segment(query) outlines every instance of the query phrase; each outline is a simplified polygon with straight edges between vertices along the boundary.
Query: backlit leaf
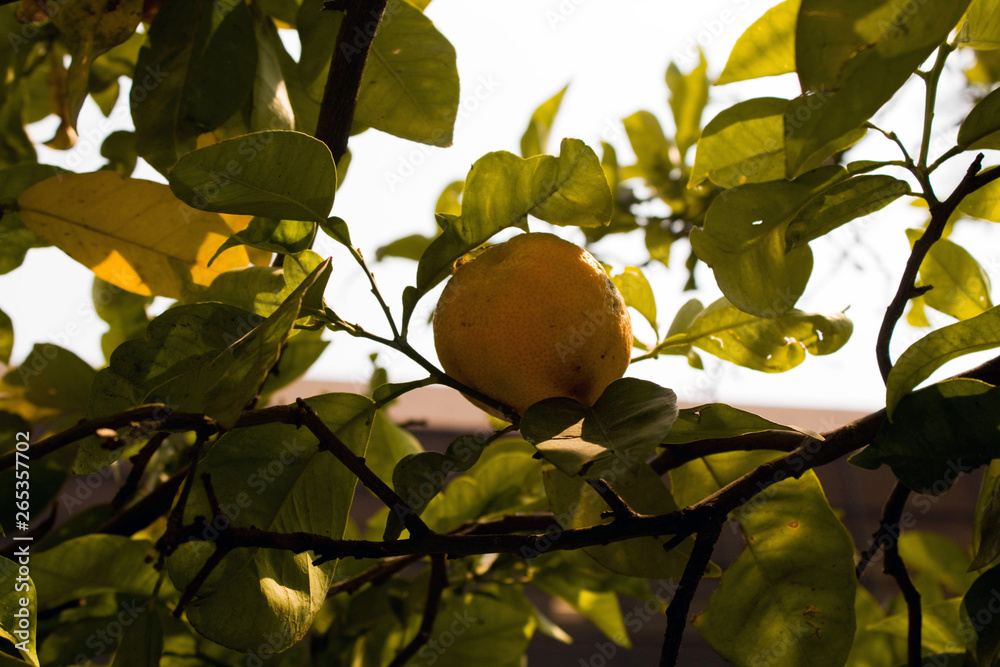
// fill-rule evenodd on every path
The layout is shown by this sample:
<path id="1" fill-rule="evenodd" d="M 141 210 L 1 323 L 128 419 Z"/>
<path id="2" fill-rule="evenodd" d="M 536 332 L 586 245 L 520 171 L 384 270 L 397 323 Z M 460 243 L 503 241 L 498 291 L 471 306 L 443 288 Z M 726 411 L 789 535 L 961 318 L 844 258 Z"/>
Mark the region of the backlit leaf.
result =
<path id="1" fill-rule="evenodd" d="M 649 111 L 639 111 L 623 119 L 623 124 L 630 143 L 637 159 L 637 163 L 634 168 L 635 175 L 641 176 L 651 188 L 668 188 L 671 181 L 671 173 L 674 167 L 671 154 L 672 143 L 667 139 L 657 118 Z"/>
<path id="2" fill-rule="evenodd" d="M 217 301 L 243 309 L 264 317 L 270 316 L 301 283 L 325 260 L 313 250 L 305 250 L 298 253 L 285 255 L 282 267 L 258 266 L 229 271 L 218 276 L 207 289 L 196 294 L 194 301 Z"/>
<path id="3" fill-rule="evenodd" d="M 14 333 L 12 321 L 6 313 L 0 310 L 0 363 L 9 364 L 14 342 Z"/>
<path id="4" fill-rule="evenodd" d="M 526 158 L 545 153 L 552 126 L 561 104 L 562 99 L 568 87 L 568 83 L 559 92 L 535 109 L 532 115 L 527 128 L 521 138 L 521 156 Z"/>
<path id="5" fill-rule="evenodd" d="M 734 305 L 747 312 L 764 317 L 773 317 L 790 311 L 804 291 L 812 270 L 812 252 L 806 245 L 789 249 L 786 240 L 786 231 L 795 214 L 813 198 L 846 178 L 846 171 L 839 167 L 830 166 L 814 171 L 792 182 L 782 180 L 765 183 L 748 184 L 722 192 L 712 203 L 706 214 L 703 227 L 693 229 L 690 236 L 692 248 L 699 258 L 713 268 L 718 286 Z"/>
<path id="6" fill-rule="evenodd" d="M 741 311 L 723 298 L 706 307 L 693 321 L 687 331 L 667 337 L 652 353 L 659 354 L 695 346 L 718 357 L 745 367 L 766 372 L 782 372 L 790 369 L 803 362 L 807 351 L 817 355 L 833 353 L 845 344 L 853 331 L 853 323 L 842 314 L 829 315 L 809 314 L 793 309 L 782 316 L 773 318 L 760 318 Z"/>
<path id="7" fill-rule="evenodd" d="M 947 239 L 939 239 L 930 248 L 920 267 L 920 284 L 933 287 L 922 296 L 926 305 L 964 321 L 982 314 L 993 306 L 990 296 L 990 282 L 988 274 L 964 248 Z M 906 232 L 912 246 L 923 234 L 922 230 L 908 229 Z"/>
<path id="8" fill-rule="evenodd" d="M 963 355 L 1000 346 L 1000 308 L 992 308 L 978 316 L 932 331 L 912 345 L 900 356 L 890 372 L 887 382 L 887 409 L 890 419 L 900 400 L 945 363 Z"/>
<path id="9" fill-rule="evenodd" d="M 180 156 L 193 150 L 198 136 L 222 126 L 247 100 L 252 92 L 257 64 L 257 47 L 250 10 L 246 4 L 227 0 L 193 0 L 185 3 L 163 3 L 147 34 L 147 41 L 140 52 L 134 79 L 140 86 L 133 86 L 131 96 L 137 151 L 155 168 L 165 174 Z"/>
<path id="10" fill-rule="evenodd" d="M 1000 11 L 995 3 L 990 0 L 971 0 L 965 21 L 962 25 L 959 35 L 959 43 L 980 50 L 991 50 L 1000 48 Z"/>
<path id="11" fill-rule="evenodd" d="M 646 461 L 670 429 L 677 416 L 676 397 L 673 391 L 644 380 L 625 378 L 612 382 L 591 408 L 569 398 L 549 398 L 535 404 L 526 410 L 520 423 L 520 429 L 524 438 L 533 444 L 546 459 L 568 475 L 586 474 L 598 477 L 612 465 L 629 468 Z"/>
<path id="12" fill-rule="evenodd" d="M 899 549 L 900 555 L 911 570 L 929 575 L 938 584 L 945 587 L 953 595 L 965 594 L 977 576 L 969 571 L 971 560 L 965 548 L 954 541 L 936 532 L 927 530 L 907 530 L 899 536 Z"/>
<path id="13" fill-rule="evenodd" d="M 130 625 L 126 627 L 111 667 L 160 667 L 163 648 L 163 627 L 155 608 L 143 607 L 135 610 L 139 613 Z"/>
<path id="14" fill-rule="evenodd" d="M 143 7 L 143 0 L 121 0 L 111 4 L 103 0 L 76 0 L 57 9 L 52 15 L 52 21 L 60 31 L 60 35 L 73 57 L 68 71 L 67 108 L 69 125 L 75 127 L 78 114 L 88 93 L 91 66 L 95 58 L 131 36 L 139 23 Z"/>
<path id="15" fill-rule="evenodd" d="M 0 270 L 0 274 L 4 274 L 20 266 L 27 251 L 32 248 L 43 247 L 49 245 L 46 241 L 27 228 L 23 223 L 18 212 L 4 207 L 0 212 Z M 56 167 L 31 163 L 25 163 L 6 169 L 0 170 L 0 200 L 17 198 L 30 187 L 46 179 L 65 172 Z"/>
<path id="16" fill-rule="evenodd" d="M 804 94 L 792 101 L 785 115 L 787 165 L 788 174 L 794 176 L 811 160 L 823 159 L 836 151 L 830 145 L 833 140 L 859 127 L 893 96 L 912 74 L 945 39 L 964 13 L 969 1 L 929 0 L 916 7 L 905 7 L 894 0 L 849 0 L 802 0 L 795 35 L 796 67 Z"/>
<path id="17" fill-rule="evenodd" d="M 735 665 L 745 666 L 780 661 L 776 664 L 840 667 L 849 653 L 855 632 L 855 599 L 854 548 L 846 529 L 828 504 L 814 471 L 806 471 L 799 479 L 787 478 L 772 486 L 732 513 L 746 546 L 735 561 L 723 574 L 719 587 L 709 601 L 707 609 L 691 621 L 712 648 Z M 688 463 L 669 473 L 678 505 L 686 506 L 716 491 L 778 454 L 774 452 L 738 452 L 708 456 Z"/>
<path id="18" fill-rule="evenodd" d="M 697 142 L 701 131 L 701 116 L 708 99 L 707 61 L 699 50 L 700 59 L 698 65 L 686 75 L 681 73 L 674 63 L 669 64 L 666 76 L 666 82 L 671 92 L 669 101 L 676 127 L 675 139 L 682 161 L 689 148 Z"/>
<path id="19" fill-rule="evenodd" d="M 28 228 L 86 266 L 102 279 L 132 293 L 180 298 L 188 282 L 206 286 L 219 274 L 229 269 L 247 266 L 249 261 L 245 248 L 233 248 L 208 267 L 208 261 L 228 236 L 246 224 L 246 220 L 226 217 L 190 208 L 178 201 L 166 185 L 138 179 L 125 179 L 109 170 L 82 174 L 65 174 L 48 179 L 26 190 L 18 200 L 20 217 Z M 115 201 L 115 207 L 107 208 L 108 201 Z"/>
<path id="20" fill-rule="evenodd" d="M 627 306 L 634 308 L 647 320 L 655 332 L 658 328 L 657 321 L 657 314 L 654 294 L 648 281 L 640 269 L 636 267 L 626 267 L 620 275 L 612 276 L 612 280 L 624 299 Z"/>
<path id="21" fill-rule="evenodd" d="M 326 145 L 307 134 L 284 130 L 258 132 L 233 138 L 198 150 L 183 156 L 169 172 L 170 187 L 180 200 L 199 210 L 319 222 L 326 220 L 333 202 L 337 184 L 336 166 Z"/>
<path id="22" fill-rule="evenodd" d="M 954 649 L 965 645 L 964 629 L 960 616 L 961 598 L 955 598 L 922 605 L 921 641 L 925 656 L 922 660 L 933 660 L 935 664 L 945 667 L 960 667 L 966 663 L 962 660 L 963 654 L 954 654 Z M 908 613 L 905 609 L 869 626 L 868 630 L 873 633 L 885 634 L 897 638 L 905 642 L 909 635 Z M 932 656 L 927 653 L 941 654 Z"/>
<path id="23" fill-rule="evenodd" d="M 1000 415 L 1000 389 L 980 381 L 968 379 L 951 379 L 928 387 L 906 396 L 896 405 L 893 421 L 886 420 L 869 446 L 849 459 L 852 464 L 872 470 L 883 464 L 888 465 L 899 480 L 915 492 L 939 495 L 948 490 L 961 472 L 969 472 L 1000 455 L 997 434 L 1000 427 L 996 415 Z"/>
<path id="24" fill-rule="evenodd" d="M 815 436 L 817 434 L 791 426 L 781 425 L 749 412 L 722 403 L 714 403 L 680 410 L 677 420 L 663 441 L 663 445 L 682 444 L 707 439 L 729 438 L 747 434 L 771 430 L 799 431 L 805 435 Z"/>
<path id="25" fill-rule="evenodd" d="M 795 71 L 795 27 L 801 0 L 785 0 L 770 9 L 756 21 L 740 36 L 729 55 L 729 59 L 717 82 L 718 85 L 755 78 L 787 73 Z"/>
<path id="26" fill-rule="evenodd" d="M 720 112 L 706 125 L 698 142 L 696 155 L 689 182 L 690 186 L 698 185 L 708 178 L 721 187 L 732 187 L 745 183 L 765 182 L 785 178 L 785 161 L 783 117 L 788 101 L 780 98 L 765 97 L 742 101 Z"/>
<path id="27" fill-rule="evenodd" d="M 1000 90 L 994 90 L 976 104 L 962 123 L 959 129 L 957 142 L 959 146 L 967 150 L 995 149 L 1000 148 L 1000 123 L 997 118 L 1000 113 Z M 998 40 L 997 47 L 1000 48 L 1000 20 L 998 20 Z M 975 0 L 972 6 L 984 4 Z M 974 9 L 970 8 L 970 15 Z M 1000 19 L 1000 11 L 997 18 Z"/>
<path id="28" fill-rule="evenodd" d="M 232 430 L 219 439 L 199 465 L 200 474 L 208 474 L 221 507 L 226 508 L 232 525 L 284 532 L 301 531 L 340 539 L 343 535 L 357 479 L 332 454 L 318 449 L 318 442 L 310 432 L 292 425 L 269 424 Z M 201 587 L 186 615 L 199 633 L 222 645 L 245 651 L 259 646 L 262 636 L 277 638 L 271 648 L 281 652 L 301 639 L 325 599 L 336 568 L 336 561 L 314 566 L 312 554 L 269 549 L 241 548 L 227 554 Z M 327 394 L 306 400 L 355 455 L 364 456 L 371 426 L 372 402 L 365 397 L 351 394 Z M 173 584 L 183 591 L 214 549 L 211 532 L 185 543 L 166 561 Z M 194 485 L 185 510 L 185 523 L 192 523 L 197 516 L 211 516 L 211 506 L 201 483 Z"/>
<path id="29" fill-rule="evenodd" d="M 229 248 L 240 245 L 247 245 L 270 253 L 293 254 L 308 249 L 315 236 L 316 224 L 308 221 L 288 220 L 255 216 L 246 228 L 230 237 L 216 252 L 216 257 Z"/>

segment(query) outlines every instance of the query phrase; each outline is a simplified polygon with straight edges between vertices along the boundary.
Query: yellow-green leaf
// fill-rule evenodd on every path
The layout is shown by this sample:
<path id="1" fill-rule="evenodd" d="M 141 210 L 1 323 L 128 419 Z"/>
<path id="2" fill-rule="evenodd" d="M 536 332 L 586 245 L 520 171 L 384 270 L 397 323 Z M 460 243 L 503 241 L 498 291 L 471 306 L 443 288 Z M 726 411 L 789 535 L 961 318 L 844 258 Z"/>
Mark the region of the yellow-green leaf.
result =
<path id="1" fill-rule="evenodd" d="M 75 0 L 57 6 L 51 20 L 60 31 L 62 39 L 69 48 L 72 58 L 68 73 L 66 96 L 67 111 L 69 124 L 75 127 L 77 117 L 88 92 L 91 66 L 96 57 L 128 39 L 133 33 L 140 20 L 143 7 L 143 0 L 119 0 L 115 3 L 104 0 Z"/>
<path id="2" fill-rule="evenodd" d="M 188 282 L 205 286 L 224 271 L 249 265 L 247 251 L 241 246 L 225 251 L 209 268 L 208 263 L 219 246 L 249 222 L 249 216 L 226 216 L 194 209 L 177 200 L 167 185 L 139 179 L 123 178 L 110 170 L 80 174 L 66 174 L 47 179 L 25 191 L 18 200 L 20 217 L 26 227 L 88 268 L 105 281 L 135 294 L 180 298 Z"/>
<path id="3" fill-rule="evenodd" d="M 1000 48 L 1000 6 L 993 0 L 973 0 L 970 5 L 959 35 L 960 43 L 965 46 L 969 46 L 978 50 L 992 50 Z"/>
<path id="4" fill-rule="evenodd" d="M 548 140 L 555 117 L 560 107 L 562 99 L 568 87 L 568 83 L 559 92 L 542 104 L 533 112 L 527 128 L 521 138 L 521 156 L 526 158 L 545 153 Z"/>
<path id="5" fill-rule="evenodd" d="M 734 46 L 724 69 L 716 83 L 720 85 L 737 81 L 792 72 L 795 70 L 795 27 L 801 0 L 785 0 L 769 10 L 743 33 Z"/>
<path id="6" fill-rule="evenodd" d="M 985 312 L 993 306 L 990 296 L 991 285 L 988 275 L 973 257 L 964 248 L 946 239 L 938 239 L 930 249 L 920 266 L 920 284 L 933 287 L 923 295 L 926 305 L 961 320 L 969 319 Z M 917 229 L 908 229 L 906 233 L 912 246 L 923 232 Z"/>

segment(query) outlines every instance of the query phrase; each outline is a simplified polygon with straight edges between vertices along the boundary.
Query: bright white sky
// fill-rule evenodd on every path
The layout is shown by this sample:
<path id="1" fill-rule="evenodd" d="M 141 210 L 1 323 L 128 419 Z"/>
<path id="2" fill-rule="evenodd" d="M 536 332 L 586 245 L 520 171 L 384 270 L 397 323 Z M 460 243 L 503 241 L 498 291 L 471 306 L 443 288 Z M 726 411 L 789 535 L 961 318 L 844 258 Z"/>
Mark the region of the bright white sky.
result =
<path id="1" fill-rule="evenodd" d="M 718 76 L 738 35 L 775 2 L 756 0 L 704 0 L 694 3 L 624 0 L 612 4 L 586 0 L 480 0 L 472 13 L 462 0 L 433 0 L 426 13 L 457 49 L 461 84 L 461 105 L 452 148 L 430 148 L 369 131 L 350 140 L 354 158 L 332 212 L 348 221 L 354 242 L 372 259 L 377 247 L 406 234 L 433 232 L 433 205 L 445 184 L 463 177 L 475 159 L 493 150 L 518 150 L 519 138 L 534 108 L 570 82 L 549 146 L 556 151 L 561 137 L 578 137 L 597 148 L 602 139 L 615 145 L 624 164 L 631 154 L 619 119 L 641 109 L 650 110 L 672 132 L 664 73 L 671 60 L 688 72 L 697 62 L 697 45 L 706 49 L 710 76 Z M 872 409 L 884 406 L 884 393 L 874 360 L 874 340 L 885 306 L 891 298 L 909 248 L 903 230 L 922 223 L 921 213 L 899 202 L 814 244 L 816 263 L 809 290 L 798 305 L 804 311 L 832 313 L 845 309 L 856 324 L 853 338 L 841 352 L 828 357 L 811 357 L 790 373 L 771 375 L 740 369 L 702 353 L 707 371 L 692 371 L 681 357 L 666 357 L 633 365 L 627 373 L 674 388 L 683 403 L 718 401 L 734 403 Z M 106 328 L 95 315 L 90 298 L 91 273 L 54 249 L 31 250 L 23 267 L 0 278 L 0 307 L 15 320 L 15 364 L 26 356 L 34 342 L 52 342 L 66 346 L 97 367 L 103 362 L 98 338 Z M 328 241 L 315 249 L 336 258 L 327 300 L 341 316 L 381 332 L 385 325 L 362 276 L 342 249 Z M 90 101 L 81 116 L 81 140 L 70 154 L 42 149 L 40 160 L 86 172 L 102 165 L 98 146 L 110 129 L 132 129 L 128 112 L 119 105 L 109 124 Z M 328 334 L 334 341 L 308 377 L 365 382 L 371 370 L 368 354 L 378 348 L 343 334 Z M 679 245 L 671 270 L 652 265 L 646 272 L 656 294 L 662 332 L 690 294 L 682 293 L 686 244 Z M 766 95 L 792 97 L 798 92 L 795 77 L 785 76 L 713 88 L 704 121 L 739 100 Z M 875 121 L 900 133 L 912 149 L 919 139 L 913 110 L 922 108 L 922 86 L 912 80 L 892 112 L 879 114 Z M 956 235 L 995 278 L 1000 262 L 995 228 L 985 223 L 961 227 Z M 392 260 L 373 266 L 383 292 L 398 315 L 400 290 L 414 280 L 415 262 Z M 645 258 L 641 237 L 616 237 L 594 248 L 600 259 L 619 269 Z M 427 323 L 437 292 L 426 297 L 414 318 L 413 335 L 417 347 L 433 357 L 433 343 Z M 420 378 L 419 369 L 406 359 L 382 354 L 393 381 Z M 961 98 L 960 52 L 942 88 L 942 99 Z M 940 141 L 953 143 L 958 115 L 939 108 Z M 702 291 L 696 294 L 706 305 L 719 295 L 709 270 L 699 274 Z M 903 324 L 896 333 L 894 357 L 922 333 Z M 897 159 L 889 143 L 874 138 L 864 157 Z M 956 171 L 938 181 L 939 195 L 964 171 L 972 156 L 955 159 Z M 51 117 L 31 129 L 34 139 L 48 140 L 57 125 Z M 648 342 L 653 332 L 635 315 L 636 334 Z M 134 176 L 162 180 L 151 168 L 142 164 Z M 970 357 L 944 369 L 945 373 L 977 362 Z M 573 229 L 562 231 L 570 240 L 583 240 Z M 945 324 L 951 319 L 940 315 L 934 323 Z"/>

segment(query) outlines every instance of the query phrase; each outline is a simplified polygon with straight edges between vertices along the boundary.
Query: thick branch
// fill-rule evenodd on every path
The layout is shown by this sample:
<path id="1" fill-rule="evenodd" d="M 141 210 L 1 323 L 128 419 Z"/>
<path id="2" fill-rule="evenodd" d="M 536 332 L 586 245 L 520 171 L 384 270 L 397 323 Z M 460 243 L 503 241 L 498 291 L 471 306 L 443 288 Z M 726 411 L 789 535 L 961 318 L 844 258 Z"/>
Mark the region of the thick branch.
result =
<path id="1" fill-rule="evenodd" d="M 322 101 L 315 136 L 329 146 L 335 162 L 339 163 L 346 151 L 363 73 L 371 44 L 380 23 L 388 0 L 337 0 L 326 4 L 325 9 L 340 10 L 345 13 L 337 37 Z"/>

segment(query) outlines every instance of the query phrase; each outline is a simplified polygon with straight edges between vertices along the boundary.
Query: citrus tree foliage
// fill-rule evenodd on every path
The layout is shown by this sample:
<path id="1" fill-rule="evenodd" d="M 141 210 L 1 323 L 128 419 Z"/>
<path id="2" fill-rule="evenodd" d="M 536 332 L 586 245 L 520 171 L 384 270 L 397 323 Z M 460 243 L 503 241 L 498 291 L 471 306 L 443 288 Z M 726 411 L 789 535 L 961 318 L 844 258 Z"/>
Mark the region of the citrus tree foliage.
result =
<path id="1" fill-rule="evenodd" d="M 661 665 L 685 664 L 681 633 L 689 622 L 718 654 L 735 665 L 994 665 L 1000 652 L 996 604 L 1000 547 L 1000 369 L 996 360 L 947 380 L 921 386 L 943 363 L 1000 345 L 1000 320 L 978 252 L 946 238 L 954 226 L 1000 222 L 1000 174 L 979 151 L 1000 148 L 1000 91 L 988 91 L 1000 73 L 999 0 L 785 0 L 765 12 L 737 42 L 717 82 L 708 81 L 706 61 L 687 72 L 668 66 L 669 107 L 621 119 L 635 163 L 620 162 L 616 145 L 550 137 L 565 88 L 536 109 L 515 154 L 500 150 L 483 156 L 438 199 L 435 236 L 412 233 L 369 254 L 415 259 L 412 284 L 400 294 L 382 294 L 349 230 L 367 221 L 337 217 L 336 192 L 349 163 L 348 136 L 375 130 L 429 145 L 449 146 L 459 102 L 455 51 L 415 1 L 217 0 L 23 2 L 1 5 L 0 271 L 15 272 L 31 249 L 52 245 L 92 270 L 106 364 L 96 370 L 63 347 L 39 343 L 25 359 L 10 359 L 17 324 L 0 311 L 0 432 L 4 530 L 33 541 L 6 542 L 0 564 L 0 662 L 4 665 L 518 665 L 535 633 L 572 641 L 527 595 L 562 599 L 621 648 L 642 624 L 619 601 L 624 595 L 667 617 Z M 656 340 L 636 341 L 632 363 L 701 366 L 704 353 L 759 372 L 779 373 L 840 349 L 854 330 L 845 312 L 804 312 L 795 306 L 812 277 L 812 242 L 901 198 L 927 207 L 924 228 L 897 230 L 913 248 L 873 350 L 886 385 L 886 408 L 824 434 L 801 431 L 720 403 L 678 410 L 673 390 L 629 377 L 613 382 L 592 407 L 559 397 L 535 403 L 521 415 L 445 375 L 408 337 L 415 306 L 449 276 L 456 261 L 505 230 L 580 228 L 590 244 L 612 235 L 640 236 L 648 252 L 612 279 L 636 315 L 650 323 Z M 427 373 L 393 384 L 377 369 L 368 393 L 303 396 L 293 405 L 270 405 L 269 397 L 305 372 L 335 337 L 362 337 L 413 359 Z M 429 451 L 385 414 L 387 404 L 429 383 L 449 385 L 510 419 L 494 433 L 461 435 L 443 452 Z M 132 79 L 127 105 L 136 130 L 109 134 L 100 148 L 108 163 L 95 173 L 75 173 L 40 163 L 24 126 L 54 114 L 62 121 L 49 147 L 72 147 L 80 108 L 89 95 L 107 115 L 118 100 L 120 76 Z M 890 468 L 898 480 L 870 544 L 854 544 L 812 469 L 849 456 L 860 469 Z M 971 553 L 937 534 L 899 530 L 910 493 L 941 495 L 965 472 L 984 467 Z M 343 245 L 366 274 L 387 322 L 349 322 L 338 316 L 337 267 L 312 249 L 319 234 Z M 722 296 L 664 314 L 641 267 L 651 261 L 674 264 L 709 266 Z M 946 61 L 957 52 L 976 62 L 966 74 L 977 98 L 946 145 L 932 140 L 938 87 Z M 797 98 L 746 98 L 704 119 L 711 86 L 791 72 L 801 85 Z M 893 131 L 871 122 L 908 81 L 923 92 L 918 153 Z M 927 307 L 954 319 L 890 359 L 889 342 L 909 303 L 908 321 L 926 325 Z M 857 580 L 874 560 L 899 584 L 899 598 L 884 607 Z M 712 562 L 713 547 L 727 521 L 745 546 L 730 565 Z M 349 513 L 359 480 L 385 507 L 360 524 Z M 966 173 L 950 191 L 936 191 L 932 175 L 950 161 Z M 109 503 L 88 501 L 86 479 L 118 489 Z M 703 576 L 721 579 L 702 609 L 691 602 Z M 296 30 L 303 49 L 297 60 L 286 51 L 277 30 Z M 157 182 L 131 177 L 139 157 L 162 174 Z M 875 146 L 879 160 L 851 161 L 857 145 Z M 153 297 L 169 298 L 171 307 L 151 315 Z"/>

